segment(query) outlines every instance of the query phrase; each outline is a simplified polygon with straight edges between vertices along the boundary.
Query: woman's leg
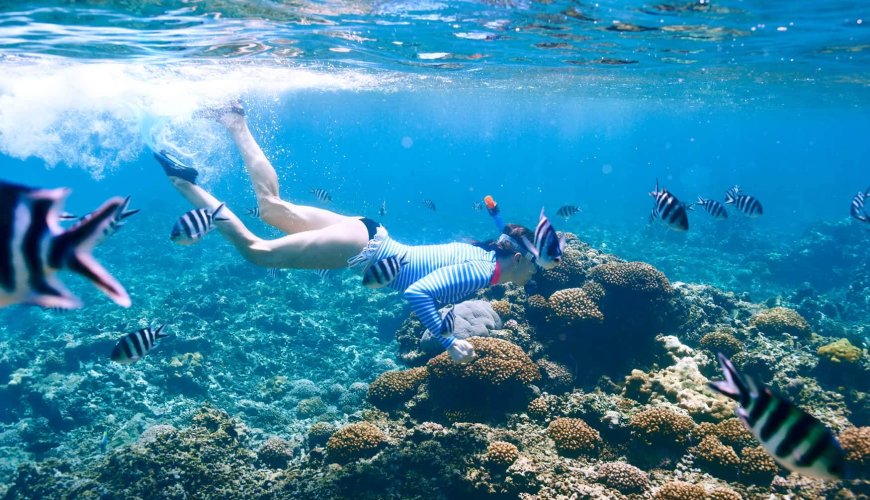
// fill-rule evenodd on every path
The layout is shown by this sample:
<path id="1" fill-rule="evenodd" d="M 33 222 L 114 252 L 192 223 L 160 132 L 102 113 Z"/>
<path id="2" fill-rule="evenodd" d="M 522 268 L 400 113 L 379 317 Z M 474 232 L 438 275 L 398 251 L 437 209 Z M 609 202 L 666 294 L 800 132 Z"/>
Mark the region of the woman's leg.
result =
<path id="1" fill-rule="evenodd" d="M 349 217 L 319 208 L 293 204 L 280 198 L 277 173 L 250 132 L 244 116 L 238 112 L 228 111 L 219 117 L 218 121 L 226 127 L 242 155 L 245 166 L 255 190 L 262 220 L 268 224 L 288 234 L 319 229 L 347 221 Z"/>
<path id="2" fill-rule="evenodd" d="M 340 222 L 324 228 L 299 232 L 273 240 L 264 240 L 251 233 L 234 213 L 226 207 L 219 214 L 230 220 L 215 222 L 216 226 L 225 238 L 233 244 L 244 258 L 253 263 L 264 267 L 316 269 L 334 269 L 346 267 L 348 259 L 358 254 L 368 244 L 368 232 L 366 227 L 359 219 L 346 217 Z M 169 177 L 173 185 L 193 206 L 215 209 L 221 202 L 199 186 L 178 177 Z"/>

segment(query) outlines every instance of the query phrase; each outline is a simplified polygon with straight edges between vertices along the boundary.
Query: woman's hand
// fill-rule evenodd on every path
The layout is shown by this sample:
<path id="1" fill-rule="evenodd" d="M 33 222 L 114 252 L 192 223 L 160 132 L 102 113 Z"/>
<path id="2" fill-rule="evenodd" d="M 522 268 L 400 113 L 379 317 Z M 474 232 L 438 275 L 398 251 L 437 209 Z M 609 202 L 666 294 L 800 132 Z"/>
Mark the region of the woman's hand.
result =
<path id="1" fill-rule="evenodd" d="M 456 339 L 453 343 L 447 350 L 448 354 L 453 362 L 460 363 L 466 363 L 471 361 L 476 356 L 473 345 L 466 340 Z"/>

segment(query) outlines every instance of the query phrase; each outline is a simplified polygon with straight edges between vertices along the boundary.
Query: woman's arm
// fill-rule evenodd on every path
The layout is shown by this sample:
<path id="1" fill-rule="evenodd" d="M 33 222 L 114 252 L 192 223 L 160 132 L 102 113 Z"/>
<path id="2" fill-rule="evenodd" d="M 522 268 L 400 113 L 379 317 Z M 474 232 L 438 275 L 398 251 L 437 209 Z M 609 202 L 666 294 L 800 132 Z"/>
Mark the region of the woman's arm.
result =
<path id="1" fill-rule="evenodd" d="M 442 332 L 442 320 L 437 308 L 437 304 L 455 302 L 467 296 L 475 291 L 489 286 L 495 266 L 490 262 L 477 261 L 472 261 L 464 263 L 439 268 L 409 286 L 404 293 L 404 297 L 410 302 L 415 313 L 422 322 L 445 349 L 451 348 L 456 339 L 452 336 L 452 332 Z"/>

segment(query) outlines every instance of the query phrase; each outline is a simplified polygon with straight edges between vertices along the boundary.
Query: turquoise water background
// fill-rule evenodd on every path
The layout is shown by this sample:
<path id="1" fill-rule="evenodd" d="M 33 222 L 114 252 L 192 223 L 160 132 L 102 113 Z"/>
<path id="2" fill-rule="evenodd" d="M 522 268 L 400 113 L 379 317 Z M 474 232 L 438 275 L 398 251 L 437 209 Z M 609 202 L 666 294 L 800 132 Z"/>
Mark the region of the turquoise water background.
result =
<path id="1" fill-rule="evenodd" d="M 193 117 L 195 110 L 241 97 L 254 134 L 277 169 L 285 199 L 380 219 L 402 243 L 428 243 L 497 237 L 488 215 L 472 208 L 486 193 L 496 196 L 508 220 L 533 227 L 543 206 L 558 229 L 572 232 L 597 249 L 657 266 L 673 281 L 702 282 L 773 303 L 803 287 L 848 295 L 850 283 L 870 280 L 866 253 L 834 257 L 813 254 L 798 267 L 783 257 L 811 239 L 820 225 L 836 224 L 845 243 L 865 251 L 870 227 L 848 219 L 851 196 L 870 185 L 870 72 L 870 11 L 858 2 L 780 2 L 740 1 L 688 4 L 537 2 L 338 2 L 281 4 L 273 2 L 142 2 L 0 2 L 0 179 L 38 186 L 74 188 L 66 210 L 83 215 L 111 195 L 132 195 L 132 207 L 143 211 L 95 253 L 131 292 L 134 308 L 120 311 L 79 278 L 63 278 L 87 305 L 66 317 L 19 306 L 0 311 L 7 361 L 0 365 L 0 385 L 33 358 L 50 354 L 24 345 L 60 345 L 67 336 L 96 336 L 125 331 L 144 321 L 175 321 L 174 333 L 142 363 L 220 342 L 223 350 L 258 352 L 262 365 L 222 358 L 217 383 L 229 388 L 233 372 L 262 380 L 279 372 L 319 384 L 365 382 L 395 366 L 393 333 L 410 310 L 396 295 L 367 291 L 347 273 L 323 281 L 311 272 L 291 271 L 270 282 L 265 272 L 246 263 L 215 233 L 194 248 L 181 248 L 168 241 L 173 222 L 190 207 L 175 193 L 148 152 L 145 140 L 179 149 L 203 174 L 203 185 L 231 207 L 261 237 L 279 234 L 244 212 L 256 204 L 240 158 L 217 123 Z M 682 235 L 648 221 L 656 179 L 685 202 L 702 196 L 721 200 L 734 183 L 763 202 L 765 215 L 752 221 L 733 211 L 727 221 L 715 221 L 699 208 L 690 214 L 690 231 Z M 158 383 L 116 418 L 138 418 L 114 438 L 113 446 L 133 439 L 139 429 L 209 399 L 235 412 L 248 387 L 204 394 L 181 403 Z M 139 397 L 100 391 L 98 382 L 93 390 L 96 411 L 59 427 L 82 437 L 94 454 L 110 407 Z M 276 304 L 287 309 L 286 324 L 253 325 L 264 337 L 252 343 L 233 316 Z M 134 369 L 111 367 L 107 356 L 88 356 L 84 367 L 130 379 Z M 868 311 L 854 308 L 840 318 L 844 328 L 870 333 Z M 22 413 L 7 400 L 0 421 L 13 428 Z M 554 215 L 557 207 L 574 203 L 584 211 L 565 222 Z M 324 206 L 309 192 L 313 187 L 329 190 L 334 202 Z M 197 320 L 182 314 L 187 304 L 204 311 Z M 20 456 L 0 466 L 2 483 Z M 266 430 L 289 423 L 251 419 Z M 422 205 L 425 198 L 437 204 L 434 212 Z M 383 200 L 388 214 L 376 215 Z"/>

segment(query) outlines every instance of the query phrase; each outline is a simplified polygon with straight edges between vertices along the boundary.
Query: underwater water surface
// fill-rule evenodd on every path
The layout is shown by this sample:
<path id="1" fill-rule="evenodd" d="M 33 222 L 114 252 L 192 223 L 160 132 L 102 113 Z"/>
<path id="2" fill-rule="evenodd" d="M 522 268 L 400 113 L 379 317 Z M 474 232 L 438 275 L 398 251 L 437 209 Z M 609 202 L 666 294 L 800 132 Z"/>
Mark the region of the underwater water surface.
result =
<path id="1" fill-rule="evenodd" d="M 85 304 L 68 312 L 18 304 L 0 309 L 0 493 L 9 498 L 111 497 L 184 498 L 714 498 L 827 497 L 870 494 L 870 356 L 870 224 L 850 215 L 850 203 L 869 188 L 870 12 L 855 2 L 715 1 L 677 3 L 538 1 L 476 2 L 236 2 L 208 1 L 0 2 L 0 180 L 32 186 L 72 188 L 64 210 L 82 216 L 113 196 L 129 196 L 137 213 L 93 253 L 130 293 L 132 307 L 119 308 L 82 278 L 62 271 L 62 279 Z M 169 184 L 150 149 L 171 149 L 200 172 L 199 181 L 262 239 L 283 235 L 249 212 L 258 203 L 241 157 L 224 127 L 200 111 L 241 101 L 251 132 L 275 168 L 286 201 L 379 220 L 399 242 L 416 245 L 492 239 L 500 234 L 481 203 L 485 194 L 495 196 L 506 221 L 535 228 L 543 206 L 555 229 L 569 235 L 562 265 L 536 275 L 532 286 L 497 285 L 472 295 L 490 323 L 471 322 L 480 363 L 457 368 L 420 340 L 425 330 L 399 292 L 367 289 L 352 271 L 270 270 L 246 262 L 216 231 L 190 247 L 169 241 L 174 222 L 191 207 Z M 716 352 L 730 356 L 738 368 L 818 419 L 838 437 L 858 481 L 815 480 L 777 465 L 734 417 L 734 405 L 705 386 L 708 380 L 721 380 Z M 675 231 L 650 215 L 657 183 L 688 204 L 702 197 L 722 202 L 733 185 L 762 202 L 764 215 L 750 218 L 730 205 L 723 221 L 696 204 L 688 213 L 689 231 Z M 109 358 L 122 336 L 161 323 L 169 334 L 135 364 L 120 365 Z M 566 205 L 580 210 L 566 218 L 556 214 Z"/>

